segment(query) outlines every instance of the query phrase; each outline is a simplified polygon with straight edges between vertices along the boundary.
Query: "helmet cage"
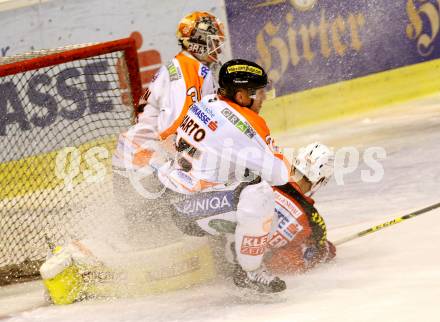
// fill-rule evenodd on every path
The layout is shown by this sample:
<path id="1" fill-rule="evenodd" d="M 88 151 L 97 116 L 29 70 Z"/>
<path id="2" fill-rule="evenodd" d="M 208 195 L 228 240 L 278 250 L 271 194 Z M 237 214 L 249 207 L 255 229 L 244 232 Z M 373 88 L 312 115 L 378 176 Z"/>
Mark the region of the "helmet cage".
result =
<path id="1" fill-rule="evenodd" d="M 222 48 L 223 48 L 225 44 L 225 40 L 224 36 L 214 35 L 208 35 L 207 38 L 207 56 L 214 62 L 218 62 L 220 61 L 219 56 L 222 52 Z"/>

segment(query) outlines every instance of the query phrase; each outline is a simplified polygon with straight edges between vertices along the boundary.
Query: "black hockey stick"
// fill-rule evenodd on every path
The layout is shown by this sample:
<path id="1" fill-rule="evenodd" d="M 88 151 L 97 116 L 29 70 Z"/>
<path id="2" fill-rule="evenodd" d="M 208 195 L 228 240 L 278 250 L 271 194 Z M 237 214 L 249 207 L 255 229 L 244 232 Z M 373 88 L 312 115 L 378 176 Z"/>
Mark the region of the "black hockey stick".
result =
<path id="1" fill-rule="evenodd" d="M 437 203 L 430 206 L 426 207 L 414 212 L 394 219 L 388 222 L 378 225 L 374 226 L 370 228 L 355 234 L 346 237 L 336 241 L 334 245 L 338 246 L 342 244 L 357 238 L 373 233 L 384 228 L 388 227 L 419 215 L 433 210 L 440 207 L 440 203 Z"/>

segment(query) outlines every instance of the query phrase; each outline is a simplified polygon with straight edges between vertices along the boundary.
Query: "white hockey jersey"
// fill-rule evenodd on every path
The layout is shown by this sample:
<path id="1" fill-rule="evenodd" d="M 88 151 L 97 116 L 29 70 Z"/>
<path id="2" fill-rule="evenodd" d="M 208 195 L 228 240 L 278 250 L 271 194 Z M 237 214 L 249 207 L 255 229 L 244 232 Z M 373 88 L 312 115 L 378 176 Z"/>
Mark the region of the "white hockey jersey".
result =
<path id="1" fill-rule="evenodd" d="M 215 93 L 215 83 L 212 73 L 208 67 L 204 65 L 187 52 L 182 51 L 166 65 L 162 66 L 153 79 L 144 97 L 148 101 L 144 109 L 138 116 L 137 123 L 126 132 L 120 135 L 116 151 L 113 157 L 113 165 L 122 168 L 135 169 L 147 165 L 152 155 L 151 145 L 161 139 L 165 139 L 176 131 L 191 104 L 200 100 L 202 96 Z"/>
<path id="2" fill-rule="evenodd" d="M 178 152 L 177 159 L 164 165 L 159 171 L 159 179 L 169 188 L 178 192 L 187 194 L 202 191 L 221 189 L 225 187 L 245 180 L 245 174 L 249 171 L 259 176 L 271 185 L 281 185 L 288 182 L 290 174 L 290 166 L 281 154 L 276 154 L 273 148 L 269 130 L 263 118 L 248 108 L 242 107 L 228 100 L 216 95 L 210 95 L 203 98 L 201 102 L 193 105 L 184 117 L 177 131 L 176 144 Z"/>

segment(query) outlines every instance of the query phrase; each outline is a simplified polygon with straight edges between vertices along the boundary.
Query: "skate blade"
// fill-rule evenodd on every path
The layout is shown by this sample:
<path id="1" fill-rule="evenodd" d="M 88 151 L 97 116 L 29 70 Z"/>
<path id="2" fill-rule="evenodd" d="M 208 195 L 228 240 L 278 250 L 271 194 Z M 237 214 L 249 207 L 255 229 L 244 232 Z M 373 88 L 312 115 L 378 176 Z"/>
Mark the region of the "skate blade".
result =
<path id="1" fill-rule="evenodd" d="M 282 303 L 287 301 L 287 297 L 285 291 L 274 293 L 261 293 L 256 290 L 247 288 L 241 288 L 234 285 L 231 290 L 231 297 L 233 297 L 235 302 L 242 304 L 269 304 Z"/>

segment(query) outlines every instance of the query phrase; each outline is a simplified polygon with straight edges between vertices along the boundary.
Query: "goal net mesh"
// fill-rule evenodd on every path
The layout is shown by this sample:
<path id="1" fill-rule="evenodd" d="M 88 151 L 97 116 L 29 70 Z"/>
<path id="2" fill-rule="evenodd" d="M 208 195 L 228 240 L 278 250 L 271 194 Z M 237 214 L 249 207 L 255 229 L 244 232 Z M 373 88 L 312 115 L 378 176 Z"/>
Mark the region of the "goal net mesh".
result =
<path id="1" fill-rule="evenodd" d="M 117 135 L 131 124 L 133 107 L 128 101 L 135 102 L 134 86 L 138 91 L 140 84 L 130 84 L 130 74 L 139 72 L 127 58 L 128 49 L 135 53 L 135 49 L 125 44 L 119 48 L 107 49 L 103 43 L 92 56 L 89 46 L 79 46 L 32 53 L 0 59 L 0 285 L 21 281 L 38 276 L 38 269 L 52 245 L 59 245 L 73 238 L 82 238 L 102 224 L 103 214 L 96 215 L 96 209 L 101 209 L 111 197 L 112 190 L 111 177 L 111 157 L 115 146 Z M 41 62 L 62 56 L 67 58 L 62 62 L 40 68 Z M 1 71 L 6 66 L 14 66 L 16 72 L 1 76 Z M 31 61 L 35 61 L 35 68 L 22 71 L 22 67 Z M 82 48 L 86 54 L 81 58 Z M 101 55 L 99 48 L 104 49 Z"/>

